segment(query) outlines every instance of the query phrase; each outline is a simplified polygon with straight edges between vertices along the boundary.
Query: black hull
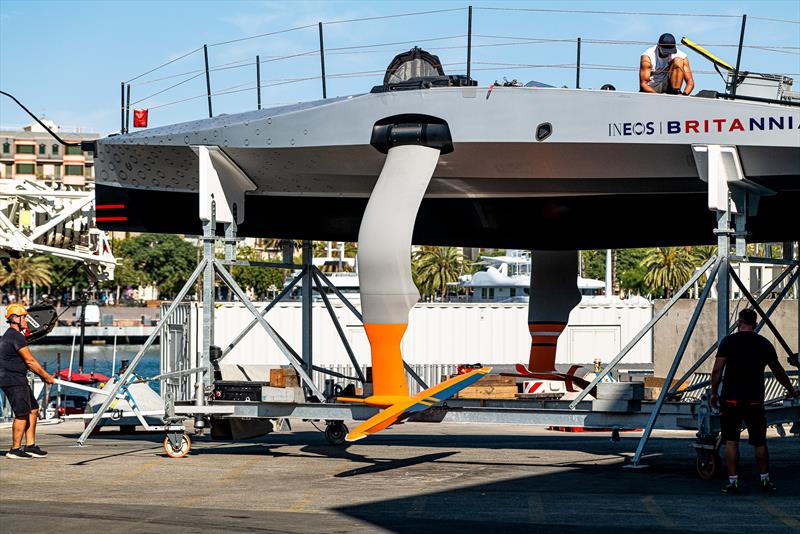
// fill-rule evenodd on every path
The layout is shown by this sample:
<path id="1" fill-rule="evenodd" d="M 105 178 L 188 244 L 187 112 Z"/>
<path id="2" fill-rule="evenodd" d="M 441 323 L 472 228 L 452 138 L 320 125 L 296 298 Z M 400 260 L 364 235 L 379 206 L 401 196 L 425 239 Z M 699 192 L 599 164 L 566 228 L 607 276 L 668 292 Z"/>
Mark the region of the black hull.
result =
<path id="1" fill-rule="evenodd" d="M 417 244 L 550 250 L 614 248 L 708 244 L 715 243 L 716 214 L 707 209 L 706 192 L 665 194 L 618 194 L 614 195 L 507 198 L 425 198 L 416 219 L 413 242 Z M 241 237 L 257 237 L 343 241 L 357 242 L 359 226 L 368 198 L 343 198 L 255 196 L 246 196 L 245 222 L 238 228 Z M 198 216 L 198 195 L 194 193 L 128 189 L 97 184 L 96 195 L 98 205 L 124 205 L 124 208 L 99 210 L 98 226 L 104 230 L 200 235 L 201 226 Z M 758 216 L 749 217 L 750 242 L 794 241 L 800 238 L 797 212 L 800 207 L 800 191 L 783 191 L 779 195 L 762 198 Z"/>

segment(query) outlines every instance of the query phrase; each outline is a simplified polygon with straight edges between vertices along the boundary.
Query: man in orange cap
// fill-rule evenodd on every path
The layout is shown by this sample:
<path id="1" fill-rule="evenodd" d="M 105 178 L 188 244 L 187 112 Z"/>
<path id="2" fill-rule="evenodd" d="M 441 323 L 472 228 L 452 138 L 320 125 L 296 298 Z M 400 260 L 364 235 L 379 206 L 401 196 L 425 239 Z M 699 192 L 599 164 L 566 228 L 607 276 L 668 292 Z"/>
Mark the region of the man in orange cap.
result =
<path id="1" fill-rule="evenodd" d="M 6 454 L 6 458 L 17 459 L 43 458 L 48 454 L 35 444 L 35 432 L 39 409 L 37 401 L 26 378 L 29 369 L 41 377 L 46 384 L 55 384 L 54 378 L 44 370 L 28 349 L 26 337 L 23 332 L 27 327 L 28 315 L 27 310 L 20 304 L 10 304 L 6 309 L 5 317 L 10 326 L 0 339 L 0 387 L 8 399 L 15 417 L 12 426 L 12 447 Z M 23 433 L 27 444 L 22 446 Z"/>

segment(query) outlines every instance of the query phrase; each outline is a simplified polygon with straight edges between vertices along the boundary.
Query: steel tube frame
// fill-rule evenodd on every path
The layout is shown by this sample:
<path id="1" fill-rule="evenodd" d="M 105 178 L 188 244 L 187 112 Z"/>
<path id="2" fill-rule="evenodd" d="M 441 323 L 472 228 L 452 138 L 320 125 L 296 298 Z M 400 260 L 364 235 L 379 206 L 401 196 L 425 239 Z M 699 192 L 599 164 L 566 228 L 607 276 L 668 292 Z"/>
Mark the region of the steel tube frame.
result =
<path id="1" fill-rule="evenodd" d="M 753 308 L 762 319 L 762 320 L 771 331 L 781 346 L 786 352 L 788 356 L 793 357 L 795 353 L 791 349 L 785 340 L 769 318 L 764 312 L 749 292 L 744 286 L 737 274 L 732 269 L 729 274 L 736 285 L 737 285 L 745 297 Z"/>
<path id="2" fill-rule="evenodd" d="M 324 283 L 342 302 L 356 317 L 359 321 L 363 323 L 363 317 L 359 310 L 342 294 L 336 286 L 332 284 L 325 274 L 320 271 L 316 266 L 312 266 L 314 273 L 318 274 Z"/>
<path id="3" fill-rule="evenodd" d="M 305 267 L 302 272 L 293 278 L 289 284 L 260 312 L 261 316 L 264 316 L 288 294 L 289 294 L 297 283 L 301 280 L 305 270 Z M 258 323 L 258 319 L 253 319 L 249 325 L 239 333 L 236 337 L 225 349 L 222 355 L 218 361 L 220 361 L 226 357 L 232 350 Z"/>
<path id="4" fill-rule="evenodd" d="M 690 378 L 693 373 L 699 368 L 718 347 L 719 341 L 715 341 L 704 353 L 675 383 L 672 387 L 669 393 L 670 396 L 676 394 L 680 385 Z M 775 301 L 766 312 L 766 316 L 771 316 L 774 311 L 786 295 L 794 282 L 798 277 L 800 270 L 798 270 L 787 283 L 783 290 L 779 294 Z M 755 300 L 760 304 L 786 276 L 794 267 L 790 267 L 783 272 L 779 277 L 774 280 L 770 286 Z M 754 331 L 759 332 L 765 323 L 761 320 Z M 729 327 L 728 334 L 730 335 L 733 331 L 735 327 Z"/>
<path id="5" fill-rule="evenodd" d="M 159 335 L 161 330 L 167 323 L 178 306 L 188 293 L 201 273 L 205 268 L 208 260 L 203 258 L 188 279 L 165 314 L 161 319 L 142 347 L 132 360 L 127 369 L 124 371 L 119 380 L 108 393 L 108 396 L 94 416 L 89 422 L 78 440 L 78 444 L 82 445 L 94 429 L 101 418 L 134 371 L 144 355 Z"/>
<path id="6" fill-rule="evenodd" d="M 700 315 L 709 295 L 715 279 L 720 271 L 721 264 L 724 260 L 718 259 L 715 263 L 709 276 L 704 286 L 702 293 L 690 319 L 688 326 L 674 358 L 670 369 L 665 379 L 665 384 L 670 384 L 675 375 L 685 353 L 686 349 L 700 317 Z M 669 387 L 663 387 L 659 396 L 652 410 L 647 424 L 641 437 L 632 462 L 634 466 L 638 466 L 645 447 L 648 441 L 654 427 L 660 411 L 668 395 Z"/>
<path id="7" fill-rule="evenodd" d="M 363 385 L 366 381 L 360 366 L 353 352 L 342 328 L 337 318 L 328 298 L 316 273 L 312 271 L 312 275 L 318 291 L 331 319 L 350 360 L 353 365 L 359 380 Z"/>
<path id="8" fill-rule="evenodd" d="M 358 378 L 348 376 L 313 364 L 312 369 L 323 374 L 351 380 L 358 380 Z M 296 353 L 289 343 L 276 331 L 276 335 L 281 342 L 289 352 L 300 365 L 305 365 L 300 355 Z"/>
<path id="9" fill-rule="evenodd" d="M 277 345 L 281 351 L 301 377 L 308 387 L 318 398 L 321 402 L 325 402 L 324 394 L 315 386 L 309 373 L 299 364 L 288 350 L 286 345 L 277 333 L 255 307 L 241 288 L 222 264 L 214 258 L 211 262 L 217 273 L 245 306 L 256 318 L 260 324 Z"/>
<path id="10" fill-rule="evenodd" d="M 303 282 L 301 298 L 302 334 L 302 351 L 301 353 L 307 369 L 311 370 L 313 365 L 313 285 L 312 273 L 313 259 L 313 247 L 311 241 L 305 240 L 302 246 L 302 262 L 304 266 Z"/>
<path id="11" fill-rule="evenodd" d="M 655 325 L 671 308 L 694 284 L 718 259 L 716 255 L 710 258 L 706 262 L 668 302 L 663 309 L 654 316 L 634 337 L 622 350 L 578 395 L 569 405 L 570 409 L 575 409 L 577 406 L 589 393 L 609 372 L 615 368 L 622 359 Z"/>
<path id="12" fill-rule="evenodd" d="M 363 316 L 349 301 L 324 275 L 318 268 L 313 267 L 314 271 L 322 275 L 321 278 L 325 283 L 348 308 L 356 316 L 359 321 L 363 323 Z M 404 361 L 403 363 L 405 371 L 412 377 L 412 379 L 424 389 L 428 389 L 429 387 L 415 371 Z"/>

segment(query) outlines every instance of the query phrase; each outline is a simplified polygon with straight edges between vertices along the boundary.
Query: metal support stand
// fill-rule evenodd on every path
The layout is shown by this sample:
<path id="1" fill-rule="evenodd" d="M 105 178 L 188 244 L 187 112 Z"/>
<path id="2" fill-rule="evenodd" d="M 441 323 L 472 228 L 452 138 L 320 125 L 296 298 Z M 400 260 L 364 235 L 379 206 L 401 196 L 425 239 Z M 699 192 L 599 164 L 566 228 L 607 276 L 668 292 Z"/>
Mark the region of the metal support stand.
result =
<path id="1" fill-rule="evenodd" d="M 662 407 L 667 398 L 672 381 L 682 360 L 703 308 L 712 288 L 715 279 L 721 267 L 723 261 L 720 257 L 715 263 L 703 289 L 702 293 L 694 310 L 688 326 L 674 358 L 670 369 L 665 379 L 665 384 L 652 411 L 636 450 L 632 463 L 635 467 L 639 465 L 645 447 L 648 441 Z"/>
<path id="2" fill-rule="evenodd" d="M 313 364 L 313 341 L 312 337 L 313 329 L 313 290 L 314 284 L 312 276 L 313 262 L 313 250 L 311 241 L 303 241 L 302 248 L 303 280 L 302 281 L 302 355 L 304 363 L 307 369 L 310 369 Z"/>
<path id="3" fill-rule="evenodd" d="M 716 350 L 721 340 L 732 332 L 730 324 L 730 280 L 734 282 L 748 302 L 761 317 L 757 330 L 767 325 L 788 355 L 791 364 L 797 358 L 769 318 L 787 295 L 792 284 L 800 281 L 800 260 L 792 258 L 791 252 L 782 259 L 752 258 L 746 256 L 747 217 L 756 214 L 760 196 L 774 193 L 748 180 L 744 175 L 736 147 L 712 145 L 694 145 L 693 150 L 700 178 L 708 184 L 708 208 L 717 212 L 717 255 L 706 262 L 666 305 L 626 346 L 568 406 L 574 411 L 578 405 L 603 378 L 618 365 L 621 360 L 669 310 L 700 278 L 713 265 L 666 378 L 664 387 L 652 410 L 632 461 L 628 467 L 639 468 L 644 450 L 664 404 L 679 388 Z M 715 280 L 717 285 L 717 340 L 673 386 L 673 381 Z M 730 266 L 733 260 L 741 262 L 754 262 L 788 266 L 758 298 L 753 297 Z M 711 408 L 706 406 L 707 413 L 702 417 L 696 447 L 698 451 L 698 468 L 706 469 L 719 444 L 716 433 L 706 429 Z M 789 275 L 790 277 L 774 302 L 765 313 L 759 306 Z M 732 243 L 736 248 L 736 255 L 731 255 Z M 692 389 L 708 386 L 699 384 Z"/>

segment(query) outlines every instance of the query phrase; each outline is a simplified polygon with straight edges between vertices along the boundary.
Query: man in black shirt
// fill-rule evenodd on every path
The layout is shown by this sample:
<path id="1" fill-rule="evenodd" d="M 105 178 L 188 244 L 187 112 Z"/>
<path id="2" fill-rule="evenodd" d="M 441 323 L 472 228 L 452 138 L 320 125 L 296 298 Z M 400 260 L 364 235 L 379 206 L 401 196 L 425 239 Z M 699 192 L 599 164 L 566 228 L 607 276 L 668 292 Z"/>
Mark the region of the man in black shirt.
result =
<path id="1" fill-rule="evenodd" d="M 750 444 L 754 447 L 757 466 L 760 474 L 762 490 L 774 491 L 775 487 L 769 479 L 768 466 L 768 453 L 766 437 L 766 421 L 764 409 L 764 369 L 769 366 L 775 377 L 787 390 L 787 397 L 796 397 L 798 394 L 780 363 L 774 348 L 768 340 L 755 332 L 757 317 L 753 309 L 745 309 L 740 312 L 737 324 L 738 332 L 724 338 L 720 343 L 712 373 L 711 402 L 715 407 L 721 399 L 720 414 L 722 438 L 726 442 L 725 455 L 730 482 L 722 489 L 727 493 L 738 493 L 739 489 L 737 470 L 739 458 L 739 442 L 742 420 L 746 423 Z M 717 395 L 724 371 L 725 375 L 721 393 Z"/>
<path id="2" fill-rule="evenodd" d="M 28 349 L 26 337 L 23 333 L 27 327 L 27 311 L 21 304 L 11 304 L 6 309 L 5 315 L 9 328 L 0 339 L 0 388 L 8 399 L 15 417 L 12 426 L 12 448 L 6 454 L 6 458 L 19 459 L 42 458 L 48 454 L 35 444 L 35 432 L 38 413 L 38 403 L 29 385 L 27 378 L 28 369 L 39 375 L 46 384 L 54 384 L 54 378 L 44 370 Z M 21 446 L 23 433 L 26 439 L 26 446 Z"/>

